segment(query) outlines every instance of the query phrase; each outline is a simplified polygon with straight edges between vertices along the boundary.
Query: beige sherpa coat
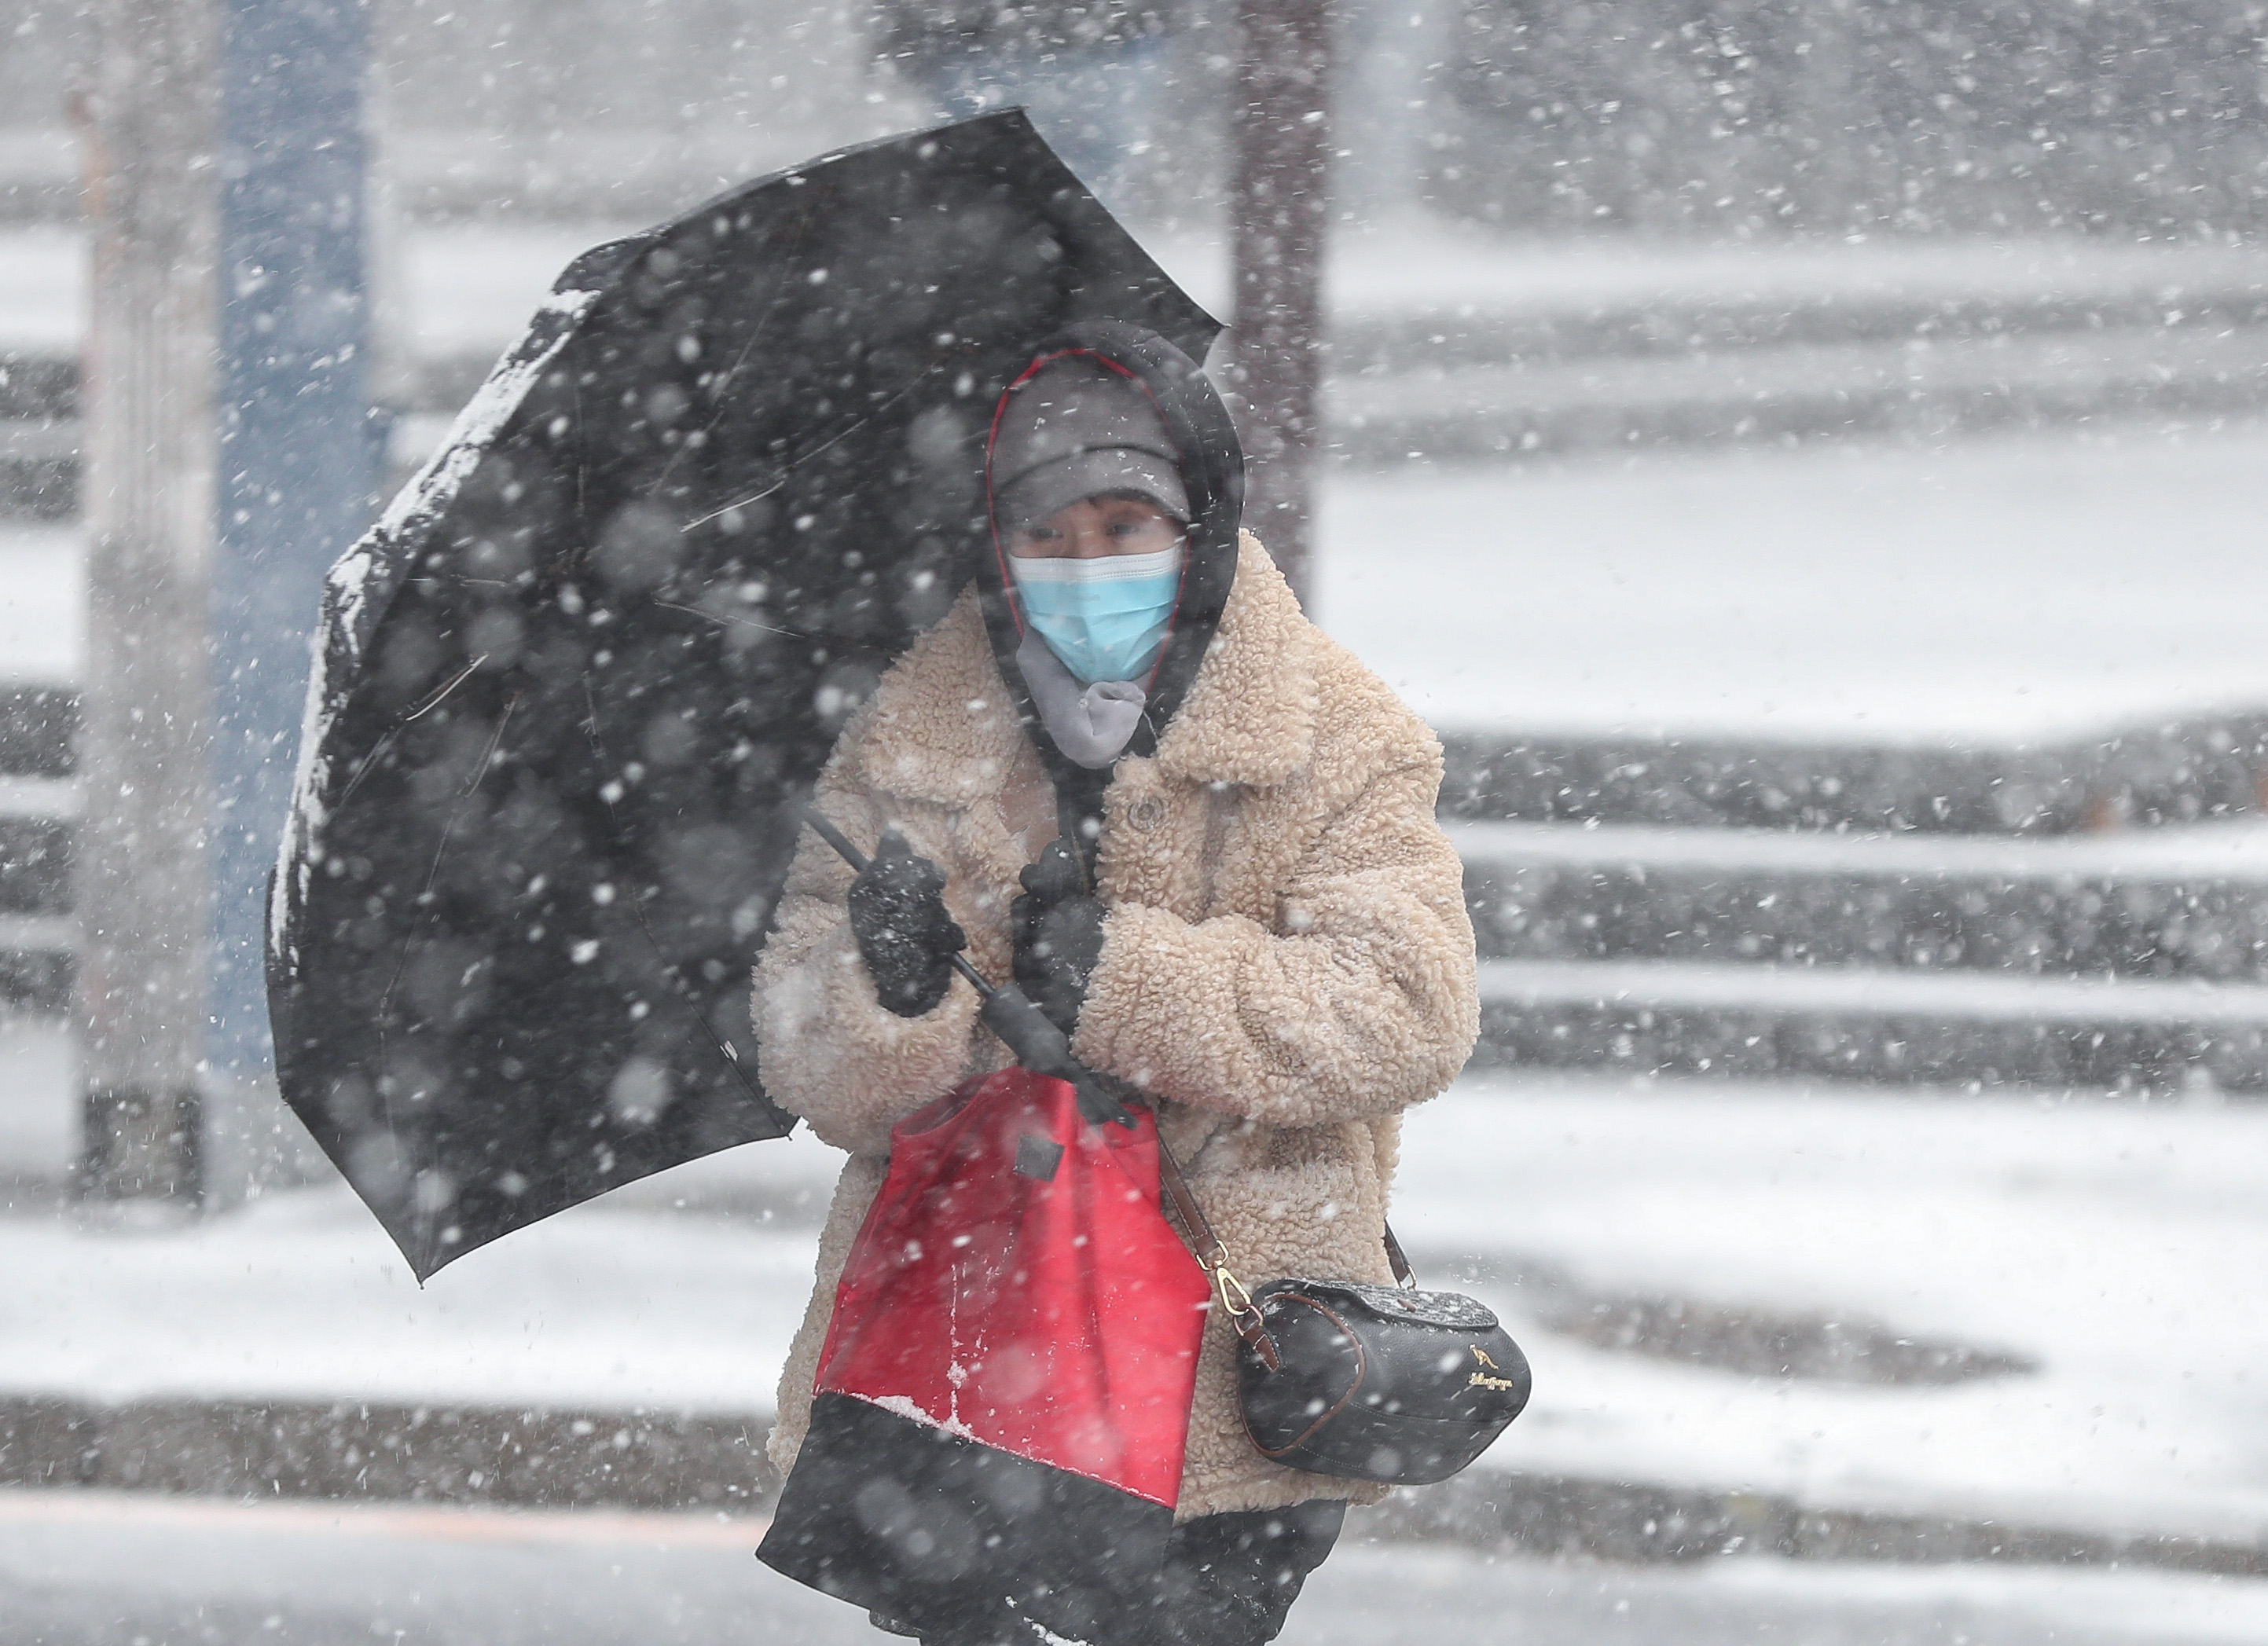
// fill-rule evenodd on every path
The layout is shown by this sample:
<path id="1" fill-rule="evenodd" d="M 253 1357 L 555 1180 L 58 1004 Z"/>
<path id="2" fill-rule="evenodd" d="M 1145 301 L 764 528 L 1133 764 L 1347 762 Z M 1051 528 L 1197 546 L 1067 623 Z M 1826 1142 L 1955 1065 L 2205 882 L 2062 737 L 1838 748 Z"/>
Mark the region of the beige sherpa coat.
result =
<path id="1" fill-rule="evenodd" d="M 1477 1032 L 1474 945 L 1455 854 L 1433 818 L 1442 768 L 1439 743 L 1374 676 L 1307 621 L 1278 571 L 1248 534 L 1216 641 L 1152 758 L 1124 758 L 1108 792 L 1098 889 L 1110 912 L 1073 1047 L 1086 1062 L 1164 1098 L 1164 1129 L 1247 1283 L 1285 1275 L 1372 1281 L 1391 1278 L 1381 1240 L 1403 1109 L 1442 1091 L 1465 1062 Z M 762 1077 L 770 1093 L 850 1154 L 821 1238 L 816 1289 L 784 1371 L 770 1454 L 786 1470 L 806 1429 L 817 1360 L 848 1250 L 883 1179 L 893 1124 L 1007 1055 L 976 1019 L 976 996 L 960 981 L 928 1016 L 907 1020 L 879 1005 L 844 915 L 850 870 L 809 837 L 797 856 L 755 985 Z M 860 845 L 871 848 L 887 820 L 948 872 L 946 900 L 987 976 L 1011 975 L 1009 909 L 1020 870 L 1055 833 L 1051 790 L 1009 703 L 973 592 L 895 665 L 846 729 L 819 789 L 819 803 Z M 1373 1492 L 1266 1461 L 1243 1435 L 1233 1397 L 1233 1337 L 1217 1311 L 1208 1327 L 1192 1414 L 1179 1517 Z"/>

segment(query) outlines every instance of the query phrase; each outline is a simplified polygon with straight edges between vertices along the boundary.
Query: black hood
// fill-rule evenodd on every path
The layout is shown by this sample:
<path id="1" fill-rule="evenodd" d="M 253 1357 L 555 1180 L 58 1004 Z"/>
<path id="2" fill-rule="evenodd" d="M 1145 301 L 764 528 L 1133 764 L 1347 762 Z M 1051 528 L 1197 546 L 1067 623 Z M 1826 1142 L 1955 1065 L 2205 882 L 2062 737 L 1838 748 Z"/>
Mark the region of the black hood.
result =
<path id="1" fill-rule="evenodd" d="M 1149 392 L 1174 443 L 1190 509 L 1181 591 L 1167 643 L 1148 682 L 1144 719 L 1125 753 L 1143 757 L 1154 754 L 1159 738 L 1184 699 L 1209 649 L 1234 581 L 1244 488 L 1243 453 L 1226 407 L 1196 362 L 1161 335 L 1128 323 L 1102 320 L 1079 323 L 1041 342 L 1007 378 L 1011 391 L 1042 365 L 1066 355 L 1090 355 L 1129 372 Z M 1086 771 L 1063 755 L 1042 724 L 1016 658 L 1025 632 L 1010 581 L 998 516 L 990 519 L 989 552 L 981 555 L 976 577 L 985 621 L 1000 672 L 1019 716 L 1067 807 L 1078 797 L 1080 811 L 1090 813 L 1110 773 Z M 1008 398 L 1005 392 L 993 415 L 994 435 Z M 986 442 L 988 488 L 992 436 Z"/>

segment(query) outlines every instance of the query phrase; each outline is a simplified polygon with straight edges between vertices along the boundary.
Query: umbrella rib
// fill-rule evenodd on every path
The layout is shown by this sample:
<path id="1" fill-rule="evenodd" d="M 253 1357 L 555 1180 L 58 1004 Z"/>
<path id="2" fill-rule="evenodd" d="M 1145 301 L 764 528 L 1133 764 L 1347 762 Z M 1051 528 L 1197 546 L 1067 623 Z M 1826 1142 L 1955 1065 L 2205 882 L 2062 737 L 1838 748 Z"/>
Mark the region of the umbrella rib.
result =
<path id="1" fill-rule="evenodd" d="M 402 726 L 398 724 L 388 731 L 369 754 L 357 768 L 354 774 L 334 805 L 333 811 L 342 809 L 358 790 L 368 775 L 377 768 L 379 763 L 398 737 Z"/>
<path id="2" fill-rule="evenodd" d="M 693 519 L 681 527 L 681 535 L 688 533 L 736 510 L 762 500 L 778 491 L 786 484 L 789 471 L 784 471 L 779 477 L 763 489 L 730 503 L 710 513 Z"/>
<path id="3" fill-rule="evenodd" d="M 696 606 L 656 599 L 651 602 L 656 606 L 688 614 L 720 625 L 732 625 L 747 627 L 765 633 L 786 637 L 808 638 L 799 631 L 758 623 L 750 619 L 706 612 Z"/>
<path id="4" fill-rule="evenodd" d="M 334 804 L 333 811 L 342 808 L 357 791 L 405 727 L 436 707 L 486 661 L 489 654 L 482 654 L 424 702 L 387 731 L 371 753 L 357 768 L 346 788 Z"/>
<path id="5" fill-rule="evenodd" d="M 487 660 L 490 654 L 485 653 L 475 658 L 423 703 L 406 716 L 401 724 L 405 725 L 421 717 L 443 702 Z"/>

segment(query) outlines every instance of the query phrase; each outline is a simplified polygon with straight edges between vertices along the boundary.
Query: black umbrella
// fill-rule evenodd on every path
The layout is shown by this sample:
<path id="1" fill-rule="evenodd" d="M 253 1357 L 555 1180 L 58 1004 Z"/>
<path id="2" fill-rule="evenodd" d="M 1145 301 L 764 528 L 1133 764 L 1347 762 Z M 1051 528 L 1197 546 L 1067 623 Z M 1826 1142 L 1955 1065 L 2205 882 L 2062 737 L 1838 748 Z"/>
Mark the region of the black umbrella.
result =
<path id="1" fill-rule="evenodd" d="M 980 455 L 993 403 L 1031 343 L 1079 320 L 1116 319 L 1151 327 L 1200 359 L 1219 330 L 1053 156 L 1018 110 L 850 150 L 736 189 L 666 225 L 579 257 L 461 417 L 446 446 L 329 576 L 297 787 L 270 909 L 269 996 L 282 1092 L 423 1277 L 497 1236 L 654 1171 L 791 1128 L 756 1084 L 747 981 L 794 847 L 802 805 L 839 730 L 892 659 L 949 605 L 985 531 Z"/>

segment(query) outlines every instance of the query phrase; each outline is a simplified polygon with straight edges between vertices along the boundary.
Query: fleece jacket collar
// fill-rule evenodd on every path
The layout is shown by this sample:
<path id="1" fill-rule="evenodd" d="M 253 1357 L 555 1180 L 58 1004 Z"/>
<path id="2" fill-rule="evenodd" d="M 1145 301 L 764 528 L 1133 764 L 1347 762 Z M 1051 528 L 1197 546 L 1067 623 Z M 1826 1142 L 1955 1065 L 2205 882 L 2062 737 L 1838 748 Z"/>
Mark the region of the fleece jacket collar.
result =
<path id="1" fill-rule="evenodd" d="M 1255 538 L 1241 533 L 1236 577 L 1213 642 L 1182 704 L 1159 741 L 1156 761 L 1166 776 L 1185 783 L 1277 787 L 1307 768 L 1313 756 L 1317 702 L 1315 632 L 1301 614 L 1288 585 Z M 961 807 L 999 792 L 1018 764 L 1025 733 L 998 667 L 973 589 L 885 677 L 876 694 L 860 773 L 870 784 L 909 799 Z"/>

